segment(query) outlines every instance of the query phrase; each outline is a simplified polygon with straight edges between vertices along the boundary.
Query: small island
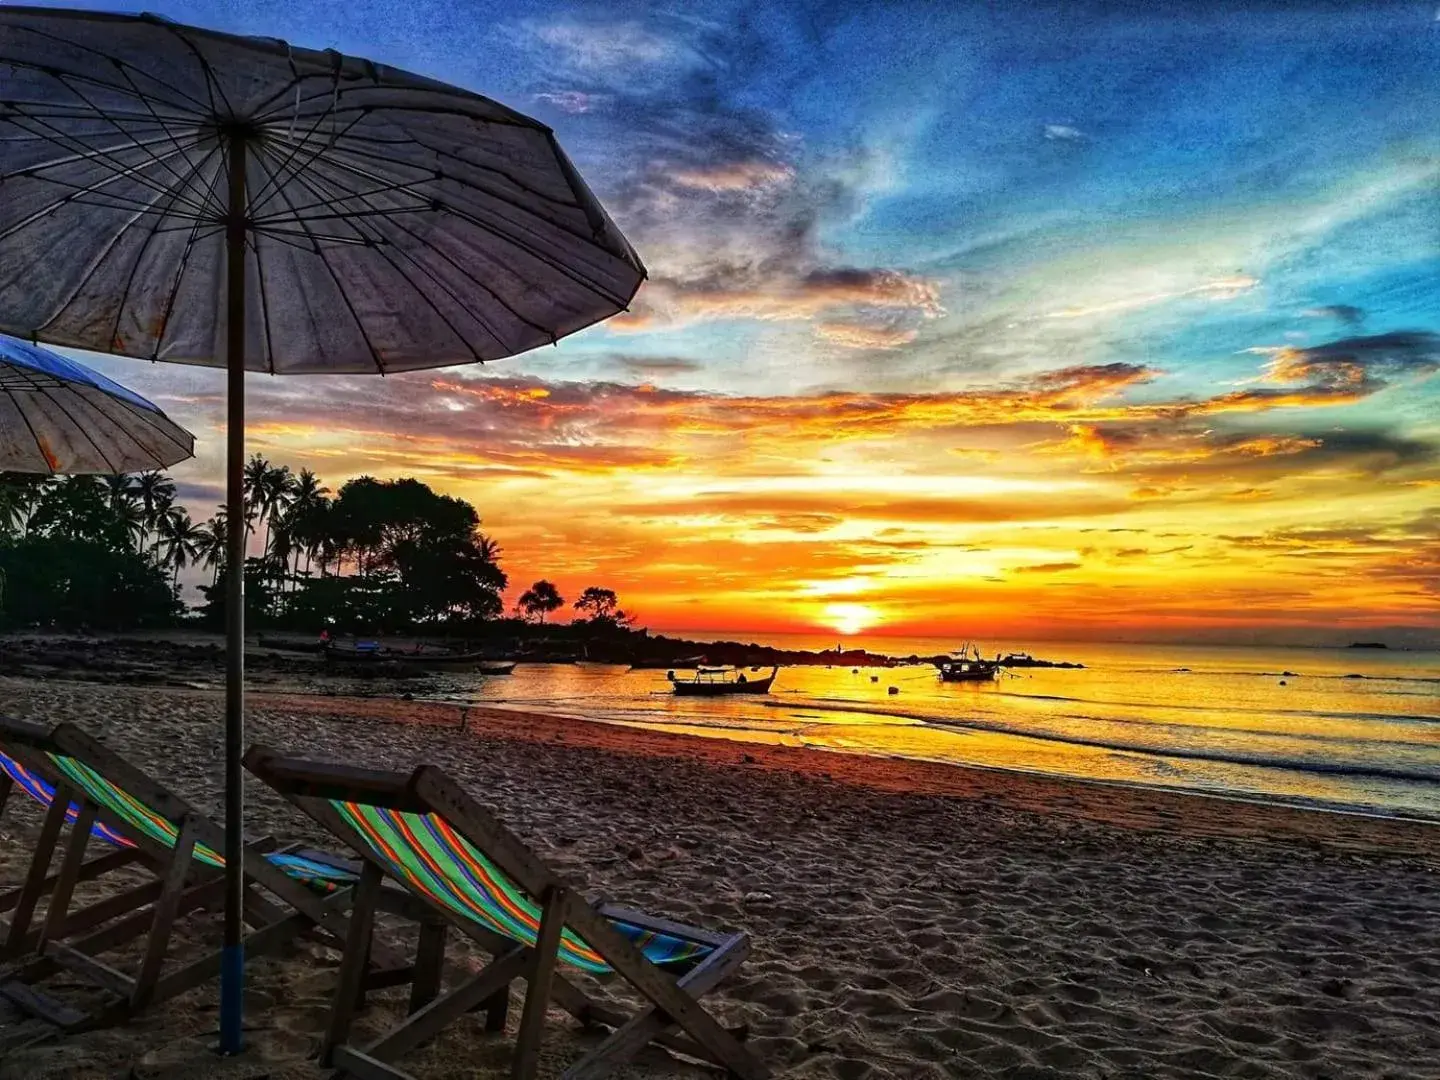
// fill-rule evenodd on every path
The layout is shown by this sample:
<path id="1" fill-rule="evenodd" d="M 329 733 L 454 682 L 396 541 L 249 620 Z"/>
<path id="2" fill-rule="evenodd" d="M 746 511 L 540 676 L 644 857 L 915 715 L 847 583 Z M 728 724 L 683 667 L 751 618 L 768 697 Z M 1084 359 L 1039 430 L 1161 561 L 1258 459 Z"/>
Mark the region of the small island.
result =
<path id="1" fill-rule="evenodd" d="M 1388 649 L 1388 644 L 1381 642 L 1352 642 L 1346 647 L 1350 649 Z"/>

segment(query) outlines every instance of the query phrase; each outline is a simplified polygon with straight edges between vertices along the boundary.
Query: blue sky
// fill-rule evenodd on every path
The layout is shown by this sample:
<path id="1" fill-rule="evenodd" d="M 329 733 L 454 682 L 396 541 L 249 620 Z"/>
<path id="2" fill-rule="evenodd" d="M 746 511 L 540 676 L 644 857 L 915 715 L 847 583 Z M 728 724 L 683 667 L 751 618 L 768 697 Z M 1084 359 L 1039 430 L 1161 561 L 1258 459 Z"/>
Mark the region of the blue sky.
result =
<path id="1" fill-rule="evenodd" d="M 1272 608 L 1275 620 L 1329 619 L 1304 598 L 1318 567 L 1339 579 L 1363 566 L 1395 587 L 1366 610 L 1398 625 L 1433 618 L 1438 567 L 1415 554 L 1440 538 L 1435 508 L 1440 421 L 1440 9 L 1429 3 L 691 3 L 687 5 L 198 1 L 153 5 L 176 20 L 350 52 L 464 85 L 548 122 L 651 270 L 631 312 L 561 343 L 436 386 L 428 376 L 312 382 L 303 392 L 257 376 L 256 417 L 304 414 L 260 448 L 328 471 L 417 469 L 422 459 L 385 440 L 421 437 L 470 464 L 446 475 L 514 536 L 549 553 L 610 531 L 617 505 L 639 520 L 614 563 L 584 562 L 625 581 L 626 559 L 679 535 L 670 573 L 703 573 L 694 536 L 708 535 L 717 564 L 743 562 L 765 528 L 772 573 L 792 573 L 833 555 L 834 595 L 896 595 L 914 564 L 857 551 L 855 529 L 767 496 L 686 513 L 630 493 L 642 461 L 647 489 L 712 496 L 695 475 L 846 472 L 867 492 L 898 474 L 953 493 L 979 490 L 996 477 L 1110 490 L 1142 532 L 1190 531 L 1230 607 Z M 1119 563 L 1055 526 L 1028 524 L 990 550 L 1012 553 L 972 565 L 920 555 L 927 583 L 1000 579 L 1006 565 L 1085 568 L 1075 594 L 1099 616 L 1121 595 L 1101 586 Z M 203 434 L 192 482 L 215 490 L 219 375 L 101 361 L 106 371 L 152 397 Z M 1016 507 L 937 518 L 933 508 L 896 506 L 887 518 L 864 502 L 876 532 L 911 530 L 917 543 L 970 542 Z M 579 533 L 546 517 L 542 479 L 493 479 L 520 460 L 598 493 Z M 406 401 L 399 431 L 355 424 L 344 445 L 305 436 L 381 399 Z M 580 451 L 614 469 L 600 480 L 569 473 Z M 804 430 L 819 449 L 802 466 L 792 434 Z M 667 613 L 683 599 L 637 583 Z"/>

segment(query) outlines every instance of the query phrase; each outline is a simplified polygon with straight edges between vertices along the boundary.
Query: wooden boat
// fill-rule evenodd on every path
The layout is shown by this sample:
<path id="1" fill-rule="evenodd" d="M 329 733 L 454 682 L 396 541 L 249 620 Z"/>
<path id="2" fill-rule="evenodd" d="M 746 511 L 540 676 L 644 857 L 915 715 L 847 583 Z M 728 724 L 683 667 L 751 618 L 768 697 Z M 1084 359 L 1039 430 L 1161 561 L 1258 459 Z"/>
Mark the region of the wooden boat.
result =
<path id="1" fill-rule="evenodd" d="M 978 649 L 967 644 L 957 654 L 937 662 L 940 678 L 944 682 L 972 682 L 993 681 L 998 677 L 1001 665 L 999 660 L 986 660 L 981 657 Z"/>
<path id="2" fill-rule="evenodd" d="M 735 668 L 725 667 L 698 667 L 693 677 L 687 679 L 677 678 L 673 672 L 667 673 L 675 694 L 682 696 L 718 696 L 736 694 L 765 694 L 769 692 L 778 672 L 778 666 L 771 668 L 767 676 L 756 678 Z M 759 673 L 762 669 L 752 668 L 751 673 Z"/>

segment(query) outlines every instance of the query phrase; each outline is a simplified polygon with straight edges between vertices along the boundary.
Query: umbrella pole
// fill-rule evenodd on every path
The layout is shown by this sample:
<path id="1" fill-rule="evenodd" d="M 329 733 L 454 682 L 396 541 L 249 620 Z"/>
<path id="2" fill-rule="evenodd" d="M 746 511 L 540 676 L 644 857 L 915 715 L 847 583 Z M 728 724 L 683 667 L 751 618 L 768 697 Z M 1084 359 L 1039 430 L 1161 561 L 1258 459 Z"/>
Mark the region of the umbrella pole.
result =
<path id="1" fill-rule="evenodd" d="M 226 228 L 227 283 L 227 501 L 226 692 L 224 762 L 225 800 L 224 837 L 225 878 L 224 933 L 220 994 L 220 1053 L 237 1054 L 243 1049 L 243 1004 L 244 802 L 242 760 L 244 749 L 244 573 L 247 523 L 244 504 L 245 278 L 246 144 L 244 135 L 233 131 L 229 135 L 229 198 Z"/>

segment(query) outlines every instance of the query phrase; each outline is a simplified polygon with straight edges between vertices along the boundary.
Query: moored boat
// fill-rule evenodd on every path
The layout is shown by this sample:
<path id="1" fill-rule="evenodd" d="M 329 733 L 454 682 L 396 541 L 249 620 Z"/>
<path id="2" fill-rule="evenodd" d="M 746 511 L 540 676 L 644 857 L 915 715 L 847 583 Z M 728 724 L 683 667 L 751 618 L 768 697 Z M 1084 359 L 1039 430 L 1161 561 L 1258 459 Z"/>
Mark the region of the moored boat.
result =
<path id="1" fill-rule="evenodd" d="M 998 677 L 1001 667 L 1000 660 L 986 660 L 981 657 L 978 648 L 967 643 L 957 654 L 937 661 L 940 679 L 944 682 L 972 682 L 993 681 Z"/>
<path id="2" fill-rule="evenodd" d="M 718 696 L 736 694 L 767 694 L 779 672 L 776 665 L 763 677 L 753 677 L 763 669 L 753 667 L 749 673 L 730 667 L 699 667 L 691 678 L 678 678 L 673 671 L 666 673 L 675 694 L 682 696 Z"/>

